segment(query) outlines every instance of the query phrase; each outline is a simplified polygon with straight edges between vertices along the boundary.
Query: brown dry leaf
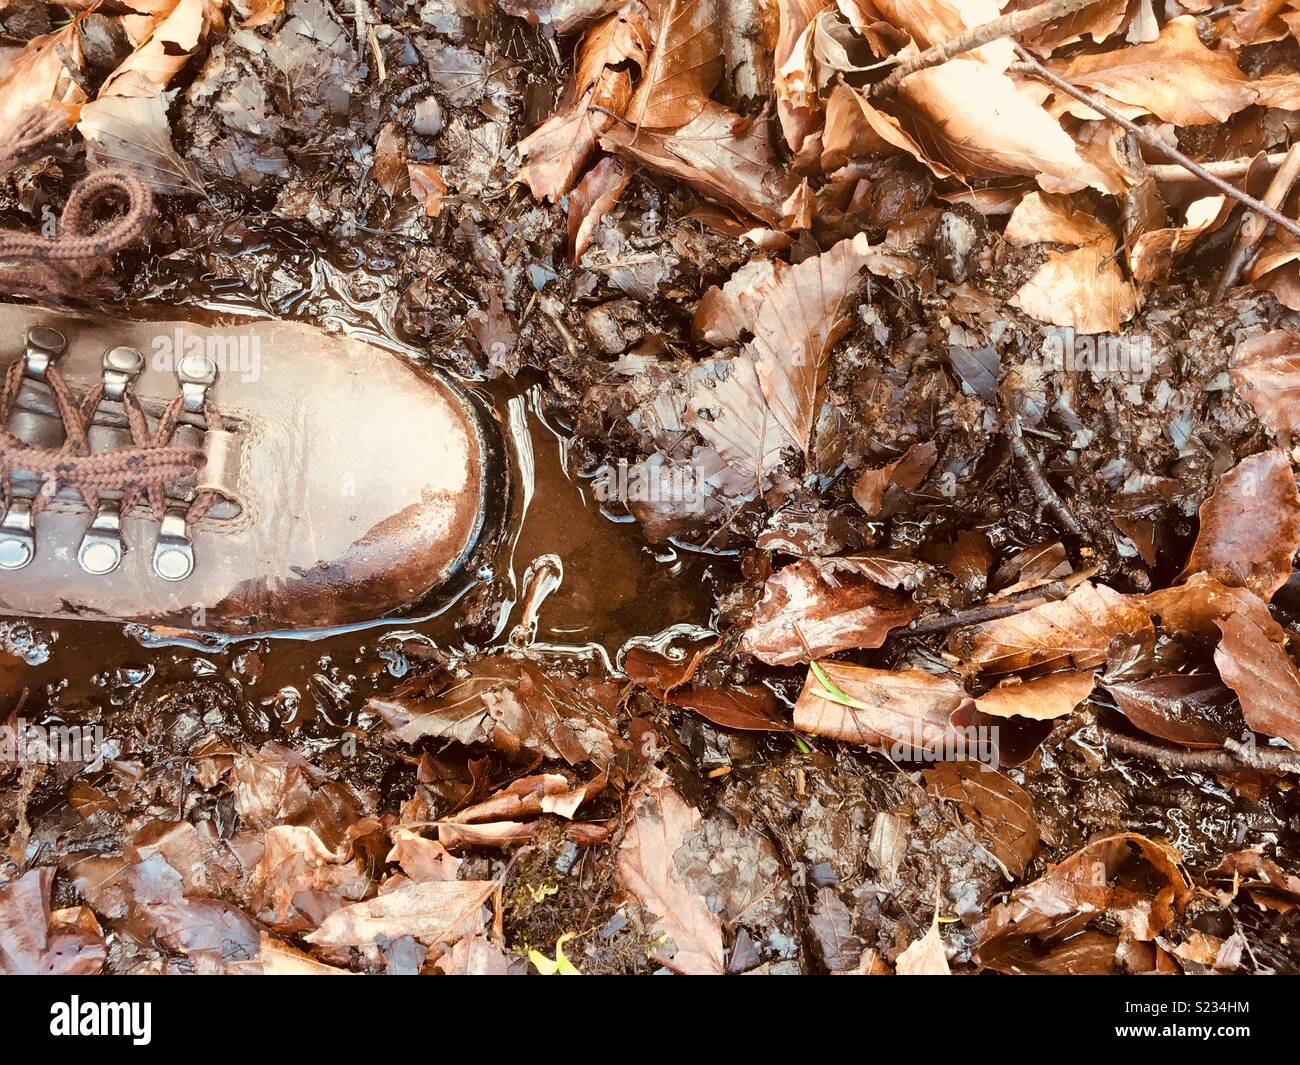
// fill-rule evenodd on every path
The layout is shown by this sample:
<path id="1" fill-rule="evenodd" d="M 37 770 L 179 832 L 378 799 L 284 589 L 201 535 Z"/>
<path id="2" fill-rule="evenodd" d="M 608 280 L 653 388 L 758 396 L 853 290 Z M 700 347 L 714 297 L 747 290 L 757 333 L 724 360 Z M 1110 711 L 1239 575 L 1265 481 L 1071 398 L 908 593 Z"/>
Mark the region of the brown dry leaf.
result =
<path id="1" fill-rule="evenodd" d="M 239 27 L 245 29 L 253 29 L 271 22 L 284 11 L 285 0 L 232 0 L 232 4 L 240 16 Z"/>
<path id="2" fill-rule="evenodd" d="M 759 307 L 751 326 L 754 337 L 745 350 L 751 355 L 768 408 L 777 424 L 807 453 L 817 412 L 817 399 L 829 368 L 830 349 L 850 324 L 843 308 L 861 273 L 877 257 L 863 233 L 840 242 L 823 254 L 809 257 L 793 267 L 777 266 L 772 277 L 753 296 Z"/>
<path id="3" fill-rule="evenodd" d="M 759 309 L 761 287 L 773 276 L 778 264 L 768 259 L 757 258 L 751 260 L 735 272 L 724 285 L 710 287 L 701 299 L 692 322 L 692 333 L 697 340 L 721 348 L 739 342 L 743 333 L 748 331 Z"/>
<path id="4" fill-rule="evenodd" d="M 1217 676 L 1202 674 L 1166 674 L 1135 681 L 1105 683 L 1106 688 L 1125 717 L 1139 729 L 1162 740 L 1191 748 L 1222 748 L 1225 739 L 1237 739 L 1244 733 L 1245 726 L 1231 690 L 1224 686 Z"/>
<path id="5" fill-rule="evenodd" d="M 436 968 L 445 975 L 508 975 L 510 971 L 510 959 L 498 945 L 486 936 L 477 935 L 461 939 L 445 954 L 435 962 Z"/>
<path id="6" fill-rule="evenodd" d="M 519 168 L 517 180 L 525 182 L 536 199 L 548 199 L 555 203 L 570 190 L 595 149 L 599 133 L 597 123 L 604 124 L 609 121 L 607 116 L 593 114 L 590 109 L 596 89 L 592 89 L 578 100 L 560 109 L 516 146 L 525 164 Z"/>
<path id="7" fill-rule="evenodd" d="M 816 128 L 821 109 L 815 72 L 814 48 L 815 26 L 818 15 L 831 7 L 830 0 L 776 0 L 778 28 L 773 60 L 775 73 L 774 81 L 778 118 L 787 143 L 796 155 L 802 149 L 805 140 Z"/>
<path id="8" fill-rule="evenodd" d="M 781 705 L 770 689 L 760 685 L 750 685 L 743 688 L 715 688 L 699 687 L 677 688 L 668 695 L 668 702 L 694 711 L 714 724 L 721 727 L 745 731 L 788 731 L 792 726 L 781 714 Z"/>
<path id="9" fill-rule="evenodd" d="M 1080 334 L 1116 333 L 1137 311 L 1137 292 L 1115 261 L 1116 242 L 1109 236 L 1077 249 L 1050 257 L 1016 293 L 1009 302 L 1039 321 L 1073 329 Z"/>
<path id="10" fill-rule="evenodd" d="M 941 936 L 938 910 L 936 910 L 931 926 L 925 936 L 915 941 L 899 954 L 896 960 L 896 974 L 901 976 L 912 975 L 930 976 L 937 975 L 951 975 Z"/>
<path id="11" fill-rule="evenodd" d="M 879 647 L 891 630 L 912 620 L 918 608 L 905 596 L 884 587 L 858 572 L 832 573 L 814 561 L 800 560 L 772 575 L 766 583 L 763 597 L 741 642 L 741 649 L 772 665 L 795 665 L 845 649 Z"/>
<path id="12" fill-rule="evenodd" d="M 618 852 L 618 876 L 621 884 L 656 921 L 655 930 L 668 938 L 668 942 L 653 955 L 657 961 L 686 975 L 721 975 L 725 968 L 720 916 L 711 911 L 705 899 L 691 890 L 678 873 L 675 856 L 689 834 L 699 831 L 702 816 L 661 776 L 642 785 L 631 797 L 632 817 Z"/>
<path id="13" fill-rule="evenodd" d="M 1099 91 L 1119 102 L 1143 108 L 1164 120 L 1179 126 L 1221 123 L 1255 102 L 1257 94 L 1230 54 L 1209 49 L 1199 41 L 1194 16 L 1186 15 L 1168 21 L 1155 42 L 1074 57 L 1060 72 L 1064 79 L 1080 86 Z"/>
<path id="14" fill-rule="evenodd" d="M 975 698 L 976 707 L 982 713 L 1001 718 L 1016 716 L 1038 721 L 1053 720 L 1073 712 L 1092 693 L 1096 678 L 1091 670 L 1059 672 L 1021 682 L 1006 682 Z"/>
<path id="15" fill-rule="evenodd" d="M 824 660 L 818 666 L 853 705 L 846 705 L 810 671 L 794 709 L 794 726 L 802 731 L 860 745 L 884 749 L 901 748 L 905 761 L 908 752 L 937 749 L 953 736 L 952 714 L 970 705 L 970 698 L 956 681 L 919 670 L 883 670 Z"/>
<path id="16" fill-rule="evenodd" d="M 982 941 L 976 959 L 987 967 L 1014 971 L 1033 948 L 1044 948 L 1082 929 L 1090 920 L 1108 913 L 1132 938 L 1149 943 L 1169 925 L 1192 893 L 1178 853 L 1166 844 L 1134 833 L 1124 833 L 1093 841 L 1034 882 L 1015 889 L 1008 902 L 995 906 L 977 930 Z"/>
<path id="17" fill-rule="evenodd" d="M 628 118 L 637 129 L 679 129 L 699 116 L 723 72 L 722 38 L 717 0 L 662 0 L 657 15 L 655 46 L 627 111 Z"/>
<path id="18" fill-rule="evenodd" d="M 343 905 L 364 899 L 374 886 L 361 859 L 349 860 L 346 847 L 332 852 L 309 827 L 277 826 L 267 831 L 264 837 L 265 850 L 250 879 L 247 889 L 248 902 L 257 919 L 279 932 L 290 933 L 314 929 L 325 914 Z"/>
<path id="19" fill-rule="evenodd" d="M 1274 330 L 1242 341 L 1233 352 L 1230 373 L 1237 388 L 1251 405 L 1260 419 L 1277 433 L 1282 443 L 1286 444 L 1300 422 L 1300 331 Z"/>
<path id="20" fill-rule="evenodd" d="M 325 964 L 298 950 L 275 939 L 267 933 L 262 933 L 261 948 L 252 971 L 266 976 L 294 976 L 359 975 L 337 967 Z"/>
<path id="21" fill-rule="evenodd" d="M 581 96 L 600 82 L 607 67 L 617 67 L 629 61 L 644 69 L 647 54 L 651 46 L 649 27 L 638 4 L 628 4 L 624 9 L 610 16 L 591 28 L 585 35 L 575 60 L 576 95 Z"/>
<path id="22" fill-rule="evenodd" d="M 671 134 L 639 131 L 627 123 L 613 126 L 600 137 L 601 147 L 688 184 L 702 194 L 740 213 L 776 226 L 782 217 L 782 205 L 794 189 L 778 169 L 765 118 L 744 117 L 710 100 L 693 120 Z"/>
<path id="23" fill-rule="evenodd" d="M 618 201 L 631 178 L 630 171 L 617 159 L 611 157 L 602 159 L 586 174 L 569 195 L 568 206 L 568 225 L 570 258 L 576 262 L 589 247 L 595 228 L 603 217 Z"/>
<path id="24" fill-rule="evenodd" d="M 1249 456 L 1221 476 L 1212 494 L 1199 508 L 1200 529 L 1182 577 L 1204 571 L 1224 585 L 1249 588 L 1267 602 L 1291 577 L 1294 556 L 1300 547 L 1300 498 L 1288 458 L 1278 450 L 1272 450 Z"/>
<path id="25" fill-rule="evenodd" d="M 1039 55 L 1046 56 L 1063 45 L 1073 43 L 1087 34 L 1096 44 L 1106 40 L 1126 23 L 1129 4 L 1128 0 L 1099 0 L 1076 12 L 1055 19 L 1043 26 L 1029 30 L 1017 37 L 1021 43 Z M 1031 0 L 1021 0 L 1006 5 L 1006 13 L 1034 6 Z M 1152 0 L 1141 0 L 1148 5 Z M 1150 37 L 1156 36 L 1154 29 Z"/>
<path id="26" fill-rule="evenodd" d="M 955 803 L 981 843 L 999 864 L 1010 881 L 1023 877 L 1039 846 L 1040 830 L 1032 800 L 1027 792 L 1004 775 L 976 762 L 957 761 L 940 763 L 922 774 L 931 795 Z"/>
<path id="27" fill-rule="evenodd" d="M 570 820 L 579 807 L 599 795 L 606 785 L 607 779 L 603 773 L 584 784 L 573 785 L 563 774 L 547 773 L 519 778 L 487 799 L 446 819 L 452 823 L 465 824 L 536 817 L 544 813 L 552 813 Z"/>
<path id="28" fill-rule="evenodd" d="M 1220 635 L 1216 622 L 1243 608 L 1250 610 L 1259 598 L 1246 589 L 1226 586 L 1207 574 L 1198 573 L 1191 576 L 1185 583 L 1132 598 L 1132 602 L 1154 617 L 1159 617 L 1162 629 L 1177 633 L 1206 645 L 1215 644 Z"/>
<path id="29" fill-rule="evenodd" d="M 825 127 L 823 131 L 821 166 L 828 173 L 855 159 L 904 153 L 925 165 L 937 178 L 953 177 L 953 171 L 929 157 L 916 140 L 907 133 L 895 117 L 875 107 L 865 93 L 839 83 L 826 103 Z"/>
<path id="30" fill-rule="evenodd" d="M 1015 615 L 982 623 L 954 634 L 949 643 L 954 654 L 983 672 L 998 673 L 1068 667 L 1087 671 L 1103 663 L 1110 640 L 1117 635 L 1154 634 L 1151 618 L 1139 603 L 1105 586 L 1082 583 L 1063 600 L 1047 603 Z"/>
<path id="31" fill-rule="evenodd" d="M 928 149 L 933 142 L 936 154 L 969 177 L 984 174 L 1023 174 L 1035 177 L 1044 191 L 1066 193 L 1090 186 L 1111 194 L 1122 191 L 1113 180 L 1082 158 L 1074 142 L 1049 113 L 1022 92 L 1008 76 L 976 60 L 960 58 L 912 74 L 901 83 L 899 96 L 917 117 L 917 136 Z"/>
<path id="32" fill-rule="evenodd" d="M 607 715 L 563 676 L 550 676 L 531 662 L 500 655 L 473 663 L 465 677 L 434 690 L 422 678 L 400 688 L 391 696 L 371 699 L 366 708 L 384 718 L 403 742 L 412 744 L 427 736 L 449 738 L 465 744 L 488 743 L 513 757 L 525 749 L 575 765 L 588 760 L 604 766 L 613 758 L 616 731 Z"/>
<path id="33" fill-rule="evenodd" d="M 63 106 L 67 112 L 69 127 L 75 120 L 77 107 L 86 101 L 87 96 L 64 66 L 63 55 L 80 70 L 84 60 L 76 18 L 71 23 L 55 32 L 30 40 L 8 66 L 0 80 L 0 131 L 7 131 L 28 109 L 50 103 Z"/>
<path id="34" fill-rule="evenodd" d="M 109 96 L 82 105 L 77 127 L 86 142 L 88 158 L 97 165 L 130 169 L 158 192 L 178 194 L 204 194 L 204 189 L 192 165 L 179 157 L 173 147 L 170 127 L 163 97 L 159 94 L 145 98 Z"/>
<path id="35" fill-rule="evenodd" d="M 998 18 L 1001 12 L 998 0 L 872 0 L 875 7 L 889 23 L 905 31 L 922 50 L 945 42 L 965 31 Z M 1009 39 L 1001 39 L 982 46 L 965 54 L 999 71 L 1005 70 L 1014 58 L 1013 44 Z"/>
<path id="36" fill-rule="evenodd" d="M 1244 720 L 1250 728 L 1265 735 L 1283 738 L 1294 748 L 1300 748 L 1300 670 L 1287 652 L 1285 632 L 1272 618 L 1263 602 L 1252 596 L 1227 617 L 1215 621 L 1223 636 L 1213 656 L 1223 681 L 1238 695 Z"/>
<path id="37" fill-rule="evenodd" d="M 1263 856 L 1259 850 L 1249 849 L 1229 854 L 1216 866 L 1205 874 L 1209 879 L 1227 879 L 1234 882 L 1234 896 L 1237 885 L 1250 891 L 1252 897 L 1263 904 L 1272 901 L 1284 900 L 1292 904 L 1300 902 L 1300 877 L 1287 872 L 1276 862 Z"/>
<path id="38" fill-rule="evenodd" d="M 737 357 L 718 361 L 716 365 L 723 376 L 699 379 L 690 396 L 686 422 L 696 430 L 738 476 L 741 483 L 735 494 L 747 491 L 756 492 L 762 487 L 769 472 L 780 464 L 784 450 L 796 444 L 769 411 L 755 365 L 746 353 Z"/>
<path id="39" fill-rule="evenodd" d="M 115 96 L 146 97 L 154 95 L 166 89 L 175 75 L 183 68 L 205 39 L 211 18 L 220 16 L 221 3 L 209 8 L 208 0 L 179 0 L 153 28 L 147 39 L 106 79 L 99 92 L 99 97 Z"/>
<path id="40" fill-rule="evenodd" d="M 1074 247 L 1083 246 L 1113 234 L 1110 229 L 1098 221 L 1093 213 L 1081 208 L 1077 211 L 1069 198 L 1032 191 L 1023 198 L 1012 213 L 1004 230 L 1003 239 L 1013 246 L 1020 247 L 1047 242 Z"/>
<path id="41" fill-rule="evenodd" d="M 441 175 L 440 168 L 434 164 L 407 161 L 407 175 L 411 193 L 424 207 L 426 217 L 437 217 L 441 212 L 443 204 L 448 192 L 448 188 Z"/>
<path id="42" fill-rule="evenodd" d="M 463 862 L 451 855 L 440 842 L 428 839 L 409 829 L 395 828 L 392 832 L 393 846 L 385 861 L 398 863 L 407 877 L 417 883 L 433 881 L 449 882 L 457 879 L 458 871 Z"/>
<path id="43" fill-rule="evenodd" d="M 1144 232 L 1129 249 L 1129 264 L 1134 277 L 1139 284 L 1146 285 L 1165 281 L 1175 261 L 1189 250 L 1201 236 L 1216 229 L 1226 221 L 1233 206 L 1224 196 L 1210 196 L 1196 200 L 1186 208 L 1184 225 Z"/>
<path id="44" fill-rule="evenodd" d="M 921 484 L 937 459 L 937 446 L 932 441 L 912 445 L 900 458 L 878 469 L 863 471 L 856 482 L 852 492 L 854 500 L 869 518 L 875 518 L 881 511 L 886 491 L 895 486 L 905 491 L 913 490 Z"/>
<path id="45" fill-rule="evenodd" d="M 0 975 L 96 975 L 103 969 L 107 951 L 105 940 L 92 914 L 87 922 L 59 920 L 50 910 L 50 892 L 56 871 L 50 867 L 39 867 L 0 887 Z M 74 911 L 60 911 L 68 916 Z"/>
<path id="46" fill-rule="evenodd" d="M 460 939 L 481 932 L 486 925 L 483 904 L 497 887 L 496 881 L 428 881 L 421 883 L 410 882 L 368 900 L 342 907 L 329 914 L 315 931 L 303 937 L 307 942 L 324 947 L 372 946 L 382 937 L 393 939 L 410 936 L 429 947 L 438 943 L 453 944 Z"/>

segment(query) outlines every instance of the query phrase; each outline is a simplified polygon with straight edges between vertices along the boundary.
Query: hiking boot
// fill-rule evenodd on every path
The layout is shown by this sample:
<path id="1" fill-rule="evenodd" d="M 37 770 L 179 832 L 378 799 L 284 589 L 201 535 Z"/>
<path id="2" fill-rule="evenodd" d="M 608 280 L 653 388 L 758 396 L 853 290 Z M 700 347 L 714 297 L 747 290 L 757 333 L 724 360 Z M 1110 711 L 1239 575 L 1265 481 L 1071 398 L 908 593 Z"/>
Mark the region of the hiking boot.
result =
<path id="1" fill-rule="evenodd" d="M 431 609 L 463 592 L 490 554 L 504 517 L 507 477 L 497 424 L 471 397 L 444 378 L 421 372 L 386 350 L 295 324 L 262 321 L 216 328 L 181 322 L 88 321 L 33 308 L 0 305 L 0 614 L 131 622 L 232 634 L 330 628 Z"/>

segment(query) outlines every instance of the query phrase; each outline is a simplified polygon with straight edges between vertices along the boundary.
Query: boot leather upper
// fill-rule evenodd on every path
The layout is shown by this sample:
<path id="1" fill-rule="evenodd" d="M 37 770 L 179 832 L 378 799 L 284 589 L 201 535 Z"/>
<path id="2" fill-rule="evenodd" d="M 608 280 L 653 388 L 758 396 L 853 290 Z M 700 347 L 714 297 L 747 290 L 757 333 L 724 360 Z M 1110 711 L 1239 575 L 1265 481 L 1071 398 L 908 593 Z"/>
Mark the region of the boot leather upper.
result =
<path id="1" fill-rule="evenodd" d="M 0 613 L 63 618 L 103 618 L 226 632 L 254 632 L 339 626 L 384 616 L 415 602 L 463 567 L 483 531 L 488 458 L 480 421 L 459 390 L 375 346 L 292 323 L 258 321 L 214 328 L 183 322 L 84 320 L 31 307 L 0 305 L 0 366 L 22 356 L 25 331 L 38 323 L 61 330 L 69 344 L 58 365 L 68 383 L 82 393 L 100 381 L 103 354 L 112 345 L 129 345 L 144 353 L 147 367 L 133 387 L 147 407 L 160 409 L 177 394 L 175 340 L 229 353 L 209 394 L 225 425 L 203 433 L 201 425 L 184 425 L 176 435 L 202 444 L 207 460 L 196 487 L 217 487 L 224 500 L 193 527 L 194 571 L 182 582 L 165 582 L 152 568 L 158 523 L 143 503 L 122 519 L 123 561 L 113 573 L 95 576 L 82 570 L 76 554 L 92 514 L 77 493 L 65 489 L 36 519 L 36 558 L 22 570 L 0 572 Z M 9 429 L 38 446 L 59 446 L 63 425 L 39 396 L 40 386 L 27 386 L 34 393 L 10 420 Z M 114 405 L 105 403 L 90 438 L 93 450 L 130 443 L 126 429 L 113 426 Z"/>

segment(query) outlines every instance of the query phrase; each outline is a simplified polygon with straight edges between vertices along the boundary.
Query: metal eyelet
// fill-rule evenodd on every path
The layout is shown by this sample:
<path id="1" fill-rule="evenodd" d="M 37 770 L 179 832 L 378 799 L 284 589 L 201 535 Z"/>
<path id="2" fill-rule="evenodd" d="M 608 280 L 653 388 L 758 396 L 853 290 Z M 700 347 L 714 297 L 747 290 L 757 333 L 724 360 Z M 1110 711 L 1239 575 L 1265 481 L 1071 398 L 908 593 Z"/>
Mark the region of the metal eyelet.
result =
<path id="1" fill-rule="evenodd" d="M 185 413 L 202 414 L 204 411 L 208 389 L 216 382 L 218 370 L 215 361 L 204 353 L 191 353 L 183 356 L 178 365 L 176 371 L 181 390 Z"/>
<path id="2" fill-rule="evenodd" d="M 0 521 L 0 570 L 15 571 L 23 568 L 34 559 L 36 551 L 33 514 L 30 501 L 25 499 L 13 499 L 8 510 Z"/>
<path id="3" fill-rule="evenodd" d="M 117 501 L 106 500 L 101 502 L 93 519 L 82 540 L 78 554 L 78 563 L 85 572 L 95 575 L 107 575 L 118 568 L 124 555 L 124 547 L 121 535 L 121 523 L 120 506 Z"/>
<path id="4" fill-rule="evenodd" d="M 108 349 L 104 354 L 102 367 L 103 395 L 105 399 L 116 402 L 122 402 L 126 388 L 142 373 L 145 367 L 145 359 L 141 352 L 129 346 L 118 346 Z"/>
<path id="5" fill-rule="evenodd" d="M 24 369 L 25 376 L 33 380 L 44 381 L 49 368 L 66 350 L 67 340 L 63 333 L 48 326 L 35 326 L 28 329 L 25 336 Z"/>
<path id="6" fill-rule="evenodd" d="M 156 575 L 165 581 L 176 582 L 184 580 L 193 572 L 195 564 L 192 542 L 185 518 L 185 508 L 173 507 L 165 515 L 160 526 L 159 535 L 153 558 L 153 568 Z"/>

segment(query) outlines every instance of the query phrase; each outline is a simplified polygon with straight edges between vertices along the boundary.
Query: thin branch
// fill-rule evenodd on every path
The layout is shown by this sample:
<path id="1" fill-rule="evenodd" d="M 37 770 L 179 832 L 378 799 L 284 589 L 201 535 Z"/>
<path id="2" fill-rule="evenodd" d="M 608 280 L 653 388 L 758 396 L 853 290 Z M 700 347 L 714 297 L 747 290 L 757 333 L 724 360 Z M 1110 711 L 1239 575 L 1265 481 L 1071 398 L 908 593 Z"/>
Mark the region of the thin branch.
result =
<path id="1" fill-rule="evenodd" d="M 904 627 L 895 631 L 893 635 L 906 636 L 932 634 L 1013 615 L 1064 598 L 1079 582 L 1072 576 L 1028 591 L 1005 603 L 997 605 L 985 605 L 914 620 Z"/>
<path id="2" fill-rule="evenodd" d="M 916 71 L 941 64 L 955 57 L 1003 38 L 1014 36 L 1090 6 L 1098 0 L 1048 0 L 1032 8 L 1013 12 L 969 29 L 902 62 L 887 77 L 872 88 L 871 95 L 880 96 L 894 92 L 903 79 Z"/>
<path id="3" fill-rule="evenodd" d="M 1212 297 L 1217 303 L 1237 282 L 1243 269 L 1254 259 L 1257 247 L 1268 228 L 1268 220 L 1256 214 L 1247 213 L 1242 220 L 1234 241 L 1231 254 Z M 1289 149 L 1283 162 L 1275 173 L 1263 197 L 1263 201 L 1273 208 L 1281 209 L 1300 173 L 1300 144 L 1295 144 Z"/>
<path id="4" fill-rule="evenodd" d="M 1216 773 L 1252 769 L 1269 772 L 1300 773 L 1300 754 L 1273 748 L 1259 748 L 1229 741 L 1228 746 L 1222 749 L 1183 749 L 1150 742 L 1098 725 L 1098 731 L 1109 750 L 1155 762 L 1171 769 Z"/>
<path id="5" fill-rule="evenodd" d="M 1011 451 L 1042 508 L 1053 514 L 1063 529 L 1073 536 L 1083 536 L 1084 530 L 1075 515 L 1061 499 L 1048 481 L 1037 457 L 1024 441 L 1019 416 L 1013 415 L 1006 430 Z"/>
<path id="6" fill-rule="evenodd" d="M 1269 153 L 1261 158 L 1257 156 L 1218 161 L 1208 161 L 1201 165 L 1205 170 L 1223 179 L 1244 178 L 1258 158 L 1265 172 L 1276 170 L 1286 158 L 1286 152 Z M 1150 175 L 1160 184 L 1194 183 L 1202 180 L 1196 173 L 1190 172 L 1182 165 L 1170 164 L 1150 164 L 1147 169 Z"/>
<path id="7" fill-rule="evenodd" d="M 1141 141 L 1180 165 L 1226 195 L 1246 205 L 1253 211 L 1261 215 L 1300 239 L 1300 226 L 1271 207 L 1218 177 L 1146 129 L 1131 122 L 1096 97 L 1079 89 L 1050 71 L 1019 44 L 1014 44 L 1016 52 L 1031 69 L 1034 75 L 1060 91 L 1078 100 L 1137 137 Z"/>

